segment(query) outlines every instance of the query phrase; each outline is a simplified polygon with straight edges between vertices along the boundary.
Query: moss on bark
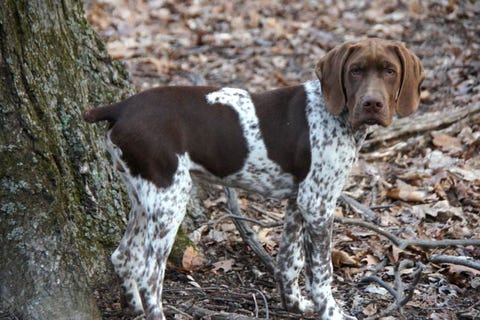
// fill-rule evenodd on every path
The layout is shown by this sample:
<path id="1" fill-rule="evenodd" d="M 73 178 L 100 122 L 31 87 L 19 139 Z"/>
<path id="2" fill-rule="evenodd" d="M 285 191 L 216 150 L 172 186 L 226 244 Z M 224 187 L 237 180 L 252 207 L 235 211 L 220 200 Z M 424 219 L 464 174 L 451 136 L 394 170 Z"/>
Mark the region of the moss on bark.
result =
<path id="1" fill-rule="evenodd" d="M 121 185 L 111 170 L 103 151 L 101 136 L 93 126 L 88 126 L 80 119 L 82 110 L 97 104 L 118 100 L 133 92 L 124 68 L 110 59 L 103 44 L 86 22 L 81 2 L 72 0 L 4 0 L 0 12 L 0 122 L 1 126 L 0 147 L 1 156 L 0 169 L 0 248 L 0 308 L 22 319 L 89 319 L 100 318 L 87 281 L 106 281 L 110 275 L 108 257 L 121 235 L 125 222 L 126 203 Z"/>

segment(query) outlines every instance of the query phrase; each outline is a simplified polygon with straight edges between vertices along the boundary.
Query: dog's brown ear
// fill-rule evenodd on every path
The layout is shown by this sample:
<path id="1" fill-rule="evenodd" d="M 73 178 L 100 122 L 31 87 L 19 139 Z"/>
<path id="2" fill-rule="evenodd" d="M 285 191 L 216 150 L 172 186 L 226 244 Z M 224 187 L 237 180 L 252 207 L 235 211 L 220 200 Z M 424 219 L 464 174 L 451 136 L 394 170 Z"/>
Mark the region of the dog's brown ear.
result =
<path id="1" fill-rule="evenodd" d="M 327 53 L 325 56 L 321 58 L 316 67 L 315 72 L 321 83 L 322 91 L 326 104 L 327 110 L 334 115 L 340 115 L 344 110 L 346 103 L 346 98 L 343 80 L 343 71 L 345 63 L 351 53 L 355 43 L 353 42 L 347 42 L 336 47 Z"/>
<path id="2" fill-rule="evenodd" d="M 401 43 L 395 45 L 395 51 L 402 65 L 401 82 L 397 98 L 396 112 L 401 118 L 409 115 L 416 111 L 420 102 L 420 87 L 425 77 L 424 73 L 424 69 L 418 57 L 408 49 Z"/>

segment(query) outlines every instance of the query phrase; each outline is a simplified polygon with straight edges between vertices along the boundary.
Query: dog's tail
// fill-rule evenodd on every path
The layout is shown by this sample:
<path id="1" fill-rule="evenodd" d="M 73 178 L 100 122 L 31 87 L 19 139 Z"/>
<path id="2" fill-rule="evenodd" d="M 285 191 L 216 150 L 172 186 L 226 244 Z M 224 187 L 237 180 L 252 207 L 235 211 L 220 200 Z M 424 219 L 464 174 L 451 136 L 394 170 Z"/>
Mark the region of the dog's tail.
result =
<path id="1" fill-rule="evenodd" d="M 103 121 L 108 121 L 113 123 L 117 120 L 120 115 L 122 109 L 120 103 L 115 103 L 117 104 L 113 104 L 101 107 L 89 109 L 83 112 L 83 119 L 89 123 L 93 123 Z"/>

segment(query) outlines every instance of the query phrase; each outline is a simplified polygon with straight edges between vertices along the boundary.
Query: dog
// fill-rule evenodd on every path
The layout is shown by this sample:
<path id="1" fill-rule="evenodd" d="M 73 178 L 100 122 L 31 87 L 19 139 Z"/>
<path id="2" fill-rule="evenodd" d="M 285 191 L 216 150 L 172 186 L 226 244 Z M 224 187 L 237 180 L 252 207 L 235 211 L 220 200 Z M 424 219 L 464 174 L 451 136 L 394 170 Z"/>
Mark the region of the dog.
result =
<path id="1" fill-rule="evenodd" d="M 342 312 L 331 294 L 332 277 L 331 248 L 334 209 L 352 165 L 371 125 L 389 126 L 396 112 L 400 118 L 416 112 L 420 101 L 420 87 L 424 77 L 424 70 L 418 57 L 401 43 L 377 39 L 365 39 L 341 44 L 322 57 L 315 68 L 318 79 L 303 84 L 260 93 L 250 93 L 242 89 L 207 87 L 159 87 L 142 92 L 118 103 L 85 111 L 83 117 L 89 123 L 108 121 L 106 144 L 114 163 L 126 182 L 132 204 L 127 230 L 111 259 L 122 281 L 130 304 L 135 310 L 144 312 L 148 320 L 165 319 L 162 307 L 162 291 L 165 266 L 179 226 L 184 217 L 193 175 L 211 182 L 256 192 L 269 197 L 290 199 L 284 222 L 284 229 L 277 259 L 276 279 L 279 285 L 285 309 L 305 314 L 317 313 L 320 319 L 356 319 Z M 302 294 L 297 279 L 303 269 L 306 281 L 305 298 Z"/>

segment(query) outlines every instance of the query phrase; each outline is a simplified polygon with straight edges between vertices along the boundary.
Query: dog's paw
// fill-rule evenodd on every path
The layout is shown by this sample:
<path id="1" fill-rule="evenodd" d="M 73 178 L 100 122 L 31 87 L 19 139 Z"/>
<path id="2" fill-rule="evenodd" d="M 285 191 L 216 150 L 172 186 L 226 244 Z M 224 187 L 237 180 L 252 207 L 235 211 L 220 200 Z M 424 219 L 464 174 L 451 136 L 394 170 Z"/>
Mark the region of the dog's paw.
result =
<path id="1" fill-rule="evenodd" d="M 315 310 L 314 304 L 311 300 L 301 297 L 299 303 L 299 312 L 308 317 L 312 316 L 314 314 L 314 310 Z"/>
<path id="2" fill-rule="evenodd" d="M 312 301 L 300 296 L 287 296 L 289 297 L 284 297 L 285 305 L 285 309 L 289 311 L 289 312 L 298 313 L 302 314 L 306 316 L 311 316 L 313 315 L 315 311 L 315 307 L 313 302 Z"/>
<path id="3" fill-rule="evenodd" d="M 344 314 L 342 310 L 338 307 L 337 306 L 333 306 L 324 310 L 324 311 L 323 315 L 321 319 L 324 320 L 357 320 L 357 318 L 349 315 Z"/>

